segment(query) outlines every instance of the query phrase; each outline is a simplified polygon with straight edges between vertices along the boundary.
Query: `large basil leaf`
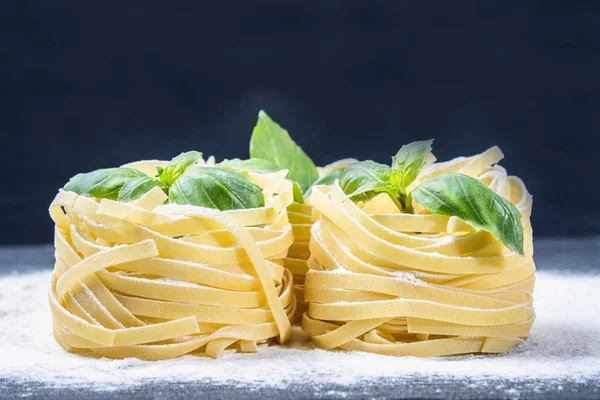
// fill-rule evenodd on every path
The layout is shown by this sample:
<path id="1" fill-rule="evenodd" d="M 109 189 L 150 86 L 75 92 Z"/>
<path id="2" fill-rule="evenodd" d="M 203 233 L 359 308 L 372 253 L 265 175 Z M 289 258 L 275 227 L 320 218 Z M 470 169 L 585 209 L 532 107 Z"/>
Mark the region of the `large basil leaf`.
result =
<path id="1" fill-rule="evenodd" d="M 132 181 L 138 182 L 147 178 L 151 180 L 153 179 L 142 172 L 132 168 L 108 168 L 106 169 L 99 169 L 91 172 L 78 174 L 71 178 L 67 184 L 63 187 L 64 190 L 74 192 L 80 195 L 89 197 L 102 198 L 113 200 L 118 200 L 122 189 L 125 185 Z M 137 194 L 138 190 L 128 189 L 126 198 L 130 198 L 132 194 Z M 159 186 L 158 182 L 152 186 Z"/>
<path id="2" fill-rule="evenodd" d="M 195 151 L 189 151 L 181 154 L 175 157 L 169 162 L 168 166 L 163 169 L 158 169 L 158 172 L 160 180 L 169 186 L 173 184 L 186 170 L 189 167 L 195 163 L 202 157 L 202 153 Z"/>
<path id="3" fill-rule="evenodd" d="M 154 187 L 160 187 L 163 191 L 167 192 L 168 189 L 167 185 L 160 181 L 160 180 L 146 175 L 146 176 L 131 179 L 125 183 L 119 192 L 118 201 L 127 202 L 138 199 L 148 192 Z"/>
<path id="4" fill-rule="evenodd" d="M 237 158 L 218 163 L 218 166 L 222 168 L 235 170 L 248 171 L 262 173 L 270 173 L 279 171 L 280 169 L 276 164 L 270 161 L 263 159 L 257 158 L 253 158 L 245 160 L 241 160 Z"/>
<path id="5" fill-rule="evenodd" d="M 335 181 L 335 180 L 340 178 L 343 168 L 339 168 L 332 171 L 322 176 L 316 181 L 306 190 L 304 194 L 304 198 L 308 198 L 311 194 L 314 186 L 321 185 L 332 185 Z"/>
<path id="6" fill-rule="evenodd" d="M 298 183 L 303 191 L 307 190 L 310 185 L 318 179 L 318 174 L 315 164 L 295 142 L 291 138 L 288 132 L 270 118 L 262 109 L 259 113 L 257 124 L 253 131 L 250 143 L 250 154 L 251 158 L 258 158 L 270 161 L 277 165 L 279 169 L 288 169 L 289 171 L 287 178 Z"/>
<path id="7" fill-rule="evenodd" d="M 424 141 L 419 141 L 404 145 L 392 159 L 392 173 L 390 177 L 390 182 L 399 187 L 402 193 L 405 193 L 405 189 L 416 179 L 428 156 L 431 152 L 432 144 L 433 140 L 428 140 Z"/>
<path id="8" fill-rule="evenodd" d="M 422 207 L 436 214 L 455 216 L 465 221 L 477 229 L 488 231 L 508 248 L 523 256 L 523 227 L 521 221 L 521 215 L 515 206 L 509 201 L 493 191 L 474 178 L 461 174 L 443 174 L 421 184 L 411 192 L 413 200 Z"/>
<path id="9" fill-rule="evenodd" d="M 218 209 L 222 211 L 226 210 L 256 208 L 264 206 L 264 198 L 261 188 L 252 182 L 241 173 L 216 167 L 195 167 L 188 170 L 180 176 L 170 188 L 169 193 L 169 202 L 177 204 L 188 204 Z"/>
<path id="10" fill-rule="evenodd" d="M 399 206 L 398 199 L 399 195 L 397 187 L 389 182 L 391 171 L 390 167 L 386 165 L 377 163 L 369 160 L 351 164 L 343 169 L 341 171 L 339 179 L 342 190 L 354 201 L 365 201 L 371 199 L 379 193 L 386 192 Z"/>

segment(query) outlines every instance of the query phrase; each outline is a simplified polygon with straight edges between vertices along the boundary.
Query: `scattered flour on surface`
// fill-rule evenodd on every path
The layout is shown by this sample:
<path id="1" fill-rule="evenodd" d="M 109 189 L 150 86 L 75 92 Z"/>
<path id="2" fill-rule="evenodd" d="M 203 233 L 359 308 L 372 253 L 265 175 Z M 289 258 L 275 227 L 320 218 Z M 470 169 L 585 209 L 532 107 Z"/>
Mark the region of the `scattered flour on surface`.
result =
<path id="1" fill-rule="evenodd" d="M 91 358 L 67 353 L 55 343 L 51 331 L 51 317 L 47 301 L 50 275 L 48 271 L 0 277 L 0 377 L 21 381 L 35 381 L 53 387 L 88 385 L 107 390 L 138 385 L 151 380 L 182 382 L 202 381 L 223 384 L 273 386 L 306 382 L 317 385 L 325 385 L 330 382 L 340 385 L 351 385 L 368 379 L 383 378 L 395 379 L 416 375 L 453 378 L 484 379 L 488 378 L 509 379 L 568 379 L 578 381 L 600 378 L 600 276 L 561 275 L 543 272 L 538 273 L 534 303 L 537 315 L 530 339 L 523 345 L 504 355 L 485 355 L 423 359 L 411 357 L 400 358 L 359 352 L 326 351 L 314 348 L 305 334 L 296 328 L 291 342 L 284 348 L 276 346 L 261 348 L 257 354 L 226 354 L 219 360 L 190 356 L 164 361 L 147 362 L 135 359 L 111 360 L 104 358 Z"/>

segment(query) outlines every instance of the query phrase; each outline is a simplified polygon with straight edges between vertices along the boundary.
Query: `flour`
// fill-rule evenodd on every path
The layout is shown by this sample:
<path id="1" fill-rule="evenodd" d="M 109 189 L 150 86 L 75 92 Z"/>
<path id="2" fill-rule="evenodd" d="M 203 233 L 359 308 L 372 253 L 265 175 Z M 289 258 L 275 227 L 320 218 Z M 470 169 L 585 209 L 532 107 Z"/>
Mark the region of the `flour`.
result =
<path id="1" fill-rule="evenodd" d="M 260 348 L 257 354 L 227 354 L 217 360 L 202 357 L 186 356 L 171 360 L 148 362 L 135 359 L 117 360 L 85 357 L 67 353 L 55 343 L 51 331 L 51 317 L 47 301 L 47 292 L 49 285 L 49 271 L 21 275 L 0 277 L 0 377 L 21 381 L 35 381 L 51 387 L 74 387 L 92 384 L 99 390 L 109 390 L 142 384 L 151 380 L 182 382 L 203 381 L 223 384 L 276 386 L 302 382 L 321 387 L 331 382 L 340 385 L 349 385 L 373 378 L 397 378 L 418 374 L 437 377 L 479 379 L 491 378 L 506 379 L 535 379 L 547 381 L 554 379 L 568 379 L 580 382 L 600 378 L 600 276 L 562 275 L 538 272 L 534 303 L 538 316 L 532 331 L 532 337 L 523 345 L 504 355 L 486 355 L 422 359 L 410 357 L 400 358 L 357 352 L 326 351 L 314 348 L 306 336 L 296 327 L 291 342 L 284 348 L 275 346 Z"/>

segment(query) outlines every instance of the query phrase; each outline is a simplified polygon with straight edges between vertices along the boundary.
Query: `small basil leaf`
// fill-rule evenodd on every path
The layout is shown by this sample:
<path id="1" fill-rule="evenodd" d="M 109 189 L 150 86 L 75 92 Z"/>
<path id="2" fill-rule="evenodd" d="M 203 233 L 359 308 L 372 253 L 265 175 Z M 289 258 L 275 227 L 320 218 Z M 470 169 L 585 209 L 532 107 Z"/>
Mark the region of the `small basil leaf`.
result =
<path id="1" fill-rule="evenodd" d="M 118 196 L 118 201 L 126 202 L 138 199 L 153 188 L 157 186 L 161 188 L 163 191 L 167 191 L 167 186 L 162 182 L 158 179 L 147 176 L 142 177 L 134 178 L 126 182 L 121 189 Z"/>
<path id="2" fill-rule="evenodd" d="M 332 185 L 335 181 L 335 180 L 340 178 L 343 168 L 339 169 L 336 169 L 322 176 L 309 187 L 304 194 L 304 198 L 310 197 L 313 187 L 319 185 Z"/>
<path id="3" fill-rule="evenodd" d="M 422 207 L 436 214 L 455 216 L 465 221 L 477 229 L 489 232 L 508 248 L 523 256 L 523 227 L 521 221 L 521 215 L 515 206 L 509 201 L 496 193 L 474 178 L 461 174 L 443 174 L 423 183 L 414 189 L 411 193 L 413 200 Z"/>
<path id="4" fill-rule="evenodd" d="M 415 180 L 426 161 L 428 156 L 431 152 L 432 144 L 433 140 L 427 140 L 425 141 L 419 141 L 404 145 L 392 159 L 392 173 L 390 177 L 390 182 L 399 187 L 402 193 L 405 193 L 407 187 Z"/>
<path id="5" fill-rule="evenodd" d="M 118 200 L 120 192 L 124 185 L 130 181 L 140 178 L 149 177 L 142 172 L 132 168 L 108 168 L 106 169 L 101 169 L 86 173 L 81 173 L 74 176 L 69 181 L 63 188 L 66 191 L 71 191 L 83 196 L 108 199 L 113 200 Z"/>
<path id="6" fill-rule="evenodd" d="M 241 173 L 216 167 L 195 167 L 188 170 L 179 177 L 169 189 L 169 202 L 177 204 L 188 204 L 223 210 L 256 208 L 264 206 L 264 198 L 261 188 L 252 182 Z"/>
<path id="7" fill-rule="evenodd" d="M 399 197 L 398 188 L 389 182 L 391 171 L 390 167 L 386 165 L 377 163 L 369 160 L 351 164 L 343 169 L 341 171 L 339 179 L 342 190 L 354 201 L 365 201 L 371 199 L 379 193 L 386 192 L 399 206 L 398 197 Z"/>
<path id="8" fill-rule="evenodd" d="M 292 180 L 293 190 L 293 198 L 294 202 L 300 203 L 304 203 L 304 198 L 301 187 L 300 186 L 297 182 L 293 181 Z"/>
<path id="9" fill-rule="evenodd" d="M 181 154 L 173 158 L 169 163 L 164 169 L 158 171 L 160 180 L 169 186 L 173 184 L 186 170 L 189 167 L 195 163 L 202 157 L 202 153 L 195 151 L 189 151 Z"/>
<path id="10" fill-rule="evenodd" d="M 318 180 L 318 172 L 314 163 L 296 143 L 292 140 L 287 131 L 272 120 L 262 109 L 259 113 L 257 124 L 253 131 L 250 143 L 250 154 L 251 158 L 258 158 L 270 161 L 277 165 L 279 170 L 288 168 L 289 172 L 287 178 L 298 183 L 304 192 L 314 181 Z"/>
<path id="11" fill-rule="evenodd" d="M 236 158 L 219 163 L 217 166 L 222 168 L 235 170 L 248 171 L 262 173 L 270 173 L 279 171 L 280 169 L 276 164 L 270 161 L 258 158 L 253 158 L 245 160 L 241 160 Z"/>
<path id="12" fill-rule="evenodd" d="M 157 171 L 157 175 L 156 175 L 159 179 L 164 171 L 164 169 L 162 167 L 158 166 L 156 167 Z"/>

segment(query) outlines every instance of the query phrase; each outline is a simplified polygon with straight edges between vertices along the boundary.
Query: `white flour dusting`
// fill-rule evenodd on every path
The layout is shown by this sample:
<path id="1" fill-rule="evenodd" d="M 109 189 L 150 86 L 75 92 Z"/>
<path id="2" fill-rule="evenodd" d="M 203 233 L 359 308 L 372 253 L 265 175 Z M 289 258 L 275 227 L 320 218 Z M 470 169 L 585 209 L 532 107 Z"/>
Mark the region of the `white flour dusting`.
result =
<path id="1" fill-rule="evenodd" d="M 358 383 L 364 379 L 377 378 L 395 378 L 417 374 L 429 376 L 446 377 L 517 379 L 557 379 L 564 378 L 582 382 L 600 378 L 600 276 L 561 275 L 542 272 L 538 274 L 534 303 L 538 317 L 534 325 L 531 339 L 508 354 L 502 355 L 422 359 L 410 357 L 400 358 L 357 352 L 336 352 L 314 349 L 304 334 L 297 329 L 287 349 L 279 347 L 261 348 L 258 354 L 227 354 L 218 360 L 201 357 L 187 356 L 171 360 L 148 362 L 135 359 L 117 360 L 89 358 L 67 353 L 55 343 L 51 333 L 51 318 L 46 296 L 49 283 L 49 271 L 0 278 L 0 377 L 22 381 L 35 381 L 54 387 L 85 385 L 93 384 L 96 389 L 107 390 L 140 384 L 144 381 L 152 380 L 184 382 L 201 381 L 240 385 L 282 385 L 295 382 L 304 382 L 318 386 L 333 382 L 339 385 Z"/>

